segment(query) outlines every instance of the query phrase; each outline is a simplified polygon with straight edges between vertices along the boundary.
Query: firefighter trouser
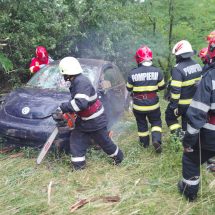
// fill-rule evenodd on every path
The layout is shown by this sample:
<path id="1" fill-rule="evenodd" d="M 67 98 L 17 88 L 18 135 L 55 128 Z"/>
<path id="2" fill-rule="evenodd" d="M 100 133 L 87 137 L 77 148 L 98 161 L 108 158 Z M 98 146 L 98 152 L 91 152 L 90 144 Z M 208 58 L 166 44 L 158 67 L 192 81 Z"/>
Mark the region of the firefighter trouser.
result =
<path id="1" fill-rule="evenodd" d="M 77 169 L 82 169 L 84 168 L 86 163 L 85 158 L 85 157 L 87 150 L 91 144 L 91 139 L 93 139 L 95 143 L 99 144 L 100 146 L 106 154 L 110 157 L 114 159 L 116 163 L 120 163 L 123 159 L 123 154 L 121 150 L 114 144 L 110 137 L 109 137 L 107 128 L 104 128 L 99 130 L 90 132 L 84 132 L 80 130 L 76 129 L 71 132 L 70 141 L 70 151 L 72 156 L 71 159 L 74 169 L 79 170 Z"/>
<path id="2" fill-rule="evenodd" d="M 152 143 L 154 143 L 156 142 L 161 144 L 161 139 L 162 125 L 160 108 L 157 109 L 152 111 L 145 112 L 141 112 L 133 111 L 136 119 L 138 130 L 138 134 L 141 145 L 145 146 L 146 148 L 149 144 L 150 140 L 149 141 L 149 137 L 148 120 L 151 125 L 151 131 L 152 139 Z"/>
<path id="3" fill-rule="evenodd" d="M 195 195 L 197 195 L 199 184 L 200 178 L 199 180 L 200 174 L 200 152 L 201 154 L 201 164 L 205 163 L 206 161 L 214 156 L 215 156 L 215 151 L 211 151 L 203 149 L 199 150 L 198 144 L 197 142 L 196 147 L 194 147 L 194 152 L 185 153 L 183 154 L 182 161 L 182 168 L 183 178 L 182 180 L 184 184 L 185 190 L 184 188 L 184 193 L 187 197 Z"/>
<path id="4" fill-rule="evenodd" d="M 175 116 L 174 111 L 175 110 L 170 107 L 170 103 L 169 103 L 165 112 L 165 118 L 167 125 L 172 133 L 173 133 L 179 129 L 181 129 L 181 126 L 178 121 L 178 117 L 182 116 L 181 117 L 182 123 L 182 130 L 185 131 L 186 131 L 187 127 L 187 121 L 186 112 L 189 106 L 187 105 L 179 106 L 178 109 L 178 116 Z"/>

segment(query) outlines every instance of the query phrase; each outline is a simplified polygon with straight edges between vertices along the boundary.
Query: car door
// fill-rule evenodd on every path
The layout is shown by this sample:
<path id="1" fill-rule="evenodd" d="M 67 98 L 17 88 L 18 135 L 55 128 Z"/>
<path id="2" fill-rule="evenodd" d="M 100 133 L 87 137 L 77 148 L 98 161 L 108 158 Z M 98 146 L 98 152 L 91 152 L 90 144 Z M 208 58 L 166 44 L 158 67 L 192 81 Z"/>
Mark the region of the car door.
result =
<path id="1" fill-rule="evenodd" d="M 126 93 L 125 86 L 125 82 L 117 66 L 110 64 L 105 67 L 104 68 L 101 74 L 99 88 L 101 90 L 99 90 L 102 95 L 102 101 L 105 107 L 105 110 L 107 114 L 109 122 L 109 127 L 121 116 L 124 111 L 125 99 L 125 91 Z"/>

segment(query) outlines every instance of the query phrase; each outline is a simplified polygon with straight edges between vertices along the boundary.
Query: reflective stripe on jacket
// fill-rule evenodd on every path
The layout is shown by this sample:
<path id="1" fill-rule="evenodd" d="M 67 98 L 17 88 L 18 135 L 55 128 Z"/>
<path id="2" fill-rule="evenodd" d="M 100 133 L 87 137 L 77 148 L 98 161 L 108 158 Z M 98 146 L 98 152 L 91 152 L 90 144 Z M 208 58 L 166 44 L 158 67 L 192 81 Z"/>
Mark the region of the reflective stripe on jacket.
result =
<path id="1" fill-rule="evenodd" d="M 148 66 L 140 65 L 139 67 L 134 69 L 129 73 L 127 83 L 127 87 L 128 91 L 132 92 L 134 96 L 133 98 L 133 109 L 137 111 L 150 111 L 159 108 L 159 100 L 158 96 L 153 97 L 155 98 L 149 99 L 139 99 L 137 98 L 139 97 L 134 95 L 138 95 L 138 93 L 146 93 L 156 92 L 165 88 L 165 84 L 164 80 L 163 75 L 160 69 L 153 66 Z"/>
<path id="2" fill-rule="evenodd" d="M 88 78 L 82 74 L 76 76 L 74 80 L 71 81 L 70 91 L 71 95 L 71 99 L 68 103 L 63 103 L 64 112 L 73 112 L 77 113 L 78 116 L 79 114 L 78 113 L 83 111 L 87 109 L 91 106 L 97 101 L 98 97 L 96 92 L 92 84 Z M 80 114 L 81 116 L 75 121 L 77 122 L 77 126 L 75 127 L 78 127 L 83 130 L 88 131 L 94 131 L 103 128 L 107 126 L 107 121 L 106 117 L 104 113 L 104 108 L 102 104 L 98 108 L 94 110 L 97 112 L 93 112 L 90 116 L 85 116 L 82 114 Z"/>
<path id="3" fill-rule="evenodd" d="M 173 109 L 177 108 L 178 104 L 181 105 L 188 105 L 190 104 L 197 87 L 198 84 L 201 79 L 202 71 L 202 69 L 200 65 L 190 58 L 186 59 L 183 59 L 174 67 L 172 71 L 171 90 L 171 97 L 170 101 L 172 109 Z"/>
<path id="4" fill-rule="evenodd" d="M 212 64 L 202 78 L 188 110 L 187 112 L 188 124 L 187 131 L 184 138 L 183 143 L 184 146 L 192 146 L 198 143 L 199 131 L 201 131 L 201 135 L 202 147 L 209 150 L 215 151 L 215 141 L 214 143 L 215 135 L 215 125 L 208 123 L 208 116 L 215 115 L 215 64 Z"/>

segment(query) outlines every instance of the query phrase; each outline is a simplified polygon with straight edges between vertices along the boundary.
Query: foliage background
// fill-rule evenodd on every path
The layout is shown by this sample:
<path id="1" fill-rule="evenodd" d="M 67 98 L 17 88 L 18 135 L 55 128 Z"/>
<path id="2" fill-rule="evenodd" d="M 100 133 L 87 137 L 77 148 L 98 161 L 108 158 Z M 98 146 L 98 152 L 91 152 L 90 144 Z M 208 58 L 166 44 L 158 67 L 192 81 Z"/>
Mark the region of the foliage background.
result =
<path id="1" fill-rule="evenodd" d="M 121 69 L 125 77 L 127 72 L 135 65 L 133 61 L 133 56 L 137 48 L 144 43 L 152 48 L 154 56 L 154 63 L 162 68 L 167 77 L 170 70 L 173 64 L 173 60 L 171 54 L 171 48 L 176 42 L 182 39 L 188 39 L 192 44 L 194 49 L 198 50 L 203 47 L 207 46 L 205 37 L 210 31 L 214 30 L 215 19 L 213 15 L 215 7 L 212 0 L 189 0 L 185 1 L 167 0 L 144 0 L 146 1 L 134 0 L 55 0 L 51 1 L 45 0 L 22 0 L 18 1 L 10 0 L 0 0 L 0 61 L 1 89 L 7 89 L 25 83 L 30 77 L 28 68 L 31 59 L 34 55 L 36 46 L 41 45 L 46 46 L 50 54 L 55 59 L 60 59 L 65 56 L 71 55 L 78 57 L 99 58 L 114 61 Z"/>

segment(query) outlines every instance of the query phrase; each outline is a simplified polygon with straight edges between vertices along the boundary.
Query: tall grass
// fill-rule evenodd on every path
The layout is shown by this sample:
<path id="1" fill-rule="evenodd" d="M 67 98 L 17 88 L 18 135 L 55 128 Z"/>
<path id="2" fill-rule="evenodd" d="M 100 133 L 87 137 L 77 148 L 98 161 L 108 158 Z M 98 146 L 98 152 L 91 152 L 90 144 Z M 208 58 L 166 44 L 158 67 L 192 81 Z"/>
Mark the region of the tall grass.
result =
<path id="1" fill-rule="evenodd" d="M 73 214 L 119 215 L 136 214 L 140 215 L 144 214 L 148 215 L 173 214 L 187 214 L 191 215 L 202 214 L 212 215 L 215 214 L 215 209 L 214 176 L 203 168 L 203 191 L 199 195 L 198 200 L 194 203 L 187 202 L 177 191 L 177 183 L 181 176 L 181 162 L 182 150 L 181 143 L 177 139 L 170 137 L 166 126 L 164 125 L 163 154 L 156 154 L 152 146 L 147 149 L 142 148 L 138 143 L 135 121 L 131 113 L 127 113 L 120 123 L 114 127 L 114 140 L 123 150 L 125 155 L 125 159 L 121 165 L 116 167 L 112 165 L 112 160 L 108 158 L 103 152 L 91 149 L 87 155 L 87 169 L 82 171 L 73 172 L 70 167 L 70 157 L 66 155 L 58 158 L 51 152 L 41 165 L 37 166 L 35 161 L 38 151 L 31 149 L 22 149 L 23 156 L 11 159 L 10 154 L 0 154 L 0 215 L 25 214 L 33 215 L 44 214 L 70 214 L 70 206 L 81 199 L 103 196 L 119 196 L 121 201 L 114 203 L 106 203 L 101 200 L 88 203 Z M 50 202 L 48 202 L 48 185 L 52 182 L 50 198 Z M 163 111 L 165 104 L 162 104 Z"/>

